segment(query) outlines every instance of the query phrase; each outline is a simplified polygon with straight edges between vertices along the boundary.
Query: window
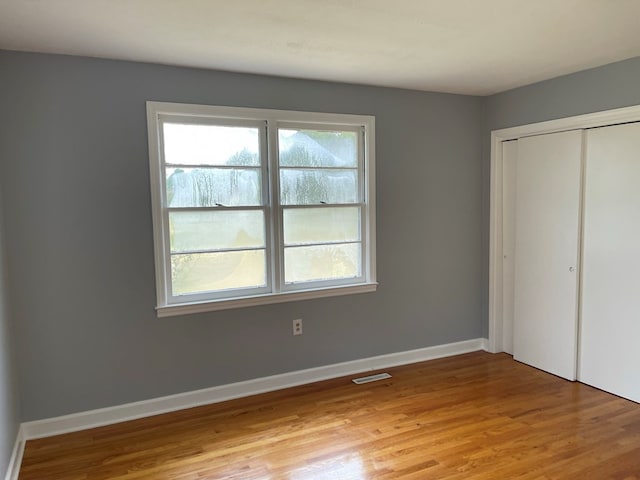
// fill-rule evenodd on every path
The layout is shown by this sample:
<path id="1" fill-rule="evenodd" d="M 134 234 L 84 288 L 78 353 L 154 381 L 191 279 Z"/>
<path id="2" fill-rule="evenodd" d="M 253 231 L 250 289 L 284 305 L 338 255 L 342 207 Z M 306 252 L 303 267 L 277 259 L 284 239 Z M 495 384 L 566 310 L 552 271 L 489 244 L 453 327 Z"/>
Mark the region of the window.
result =
<path id="1" fill-rule="evenodd" d="M 370 291 L 375 289 L 374 117 L 147 102 L 158 307 L 158 315 L 162 316 Z"/>

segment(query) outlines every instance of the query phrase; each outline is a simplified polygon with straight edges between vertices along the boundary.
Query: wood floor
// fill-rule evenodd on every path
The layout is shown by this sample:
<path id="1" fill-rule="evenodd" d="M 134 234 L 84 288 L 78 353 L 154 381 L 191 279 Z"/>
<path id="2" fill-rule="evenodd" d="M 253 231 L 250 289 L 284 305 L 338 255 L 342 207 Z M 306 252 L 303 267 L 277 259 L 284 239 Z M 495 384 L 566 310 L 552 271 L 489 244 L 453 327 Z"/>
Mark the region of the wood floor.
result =
<path id="1" fill-rule="evenodd" d="M 568 382 L 513 361 L 507 354 L 476 353 L 388 369 L 394 378 L 358 386 L 343 378 L 80 432 L 27 442 L 20 480 L 59 480 L 108 479 L 127 480 L 278 479 L 301 480 L 430 479 L 537 479 L 625 480 L 640 479 L 640 405 L 578 383 Z"/>

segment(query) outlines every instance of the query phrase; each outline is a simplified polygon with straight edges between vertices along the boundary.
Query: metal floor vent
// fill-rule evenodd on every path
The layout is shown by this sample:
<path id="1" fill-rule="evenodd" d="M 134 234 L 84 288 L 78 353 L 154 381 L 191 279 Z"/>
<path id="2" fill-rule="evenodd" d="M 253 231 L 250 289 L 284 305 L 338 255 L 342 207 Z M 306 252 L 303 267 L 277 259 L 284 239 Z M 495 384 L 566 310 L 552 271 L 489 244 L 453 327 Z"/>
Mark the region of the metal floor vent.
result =
<path id="1" fill-rule="evenodd" d="M 381 373 L 379 374 L 378 374 L 352 379 L 353 383 L 358 384 L 362 384 L 376 381 L 391 378 L 393 377 L 390 374 L 386 373 Z"/>

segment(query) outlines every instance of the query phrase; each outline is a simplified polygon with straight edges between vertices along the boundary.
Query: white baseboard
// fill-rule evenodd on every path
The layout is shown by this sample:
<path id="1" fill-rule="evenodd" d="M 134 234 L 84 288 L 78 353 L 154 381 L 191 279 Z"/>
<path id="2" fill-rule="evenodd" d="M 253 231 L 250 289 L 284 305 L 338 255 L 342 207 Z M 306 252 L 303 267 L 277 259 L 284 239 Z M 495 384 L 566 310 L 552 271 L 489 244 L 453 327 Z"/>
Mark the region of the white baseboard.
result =
<path id="1" fill-rule="evenodd" d="M 5 477 L 5 480 L 18 480 L 19 472 L 22 459 L 24 452 L 25 440 L 22 427 L 20 427 L 16 437 L 13 450 L 9 462 L 7 470 Z"/>
<path id="2" fill-rule="evenodd" d="M 386 368 L 482 350 L 487 350 L 488 340 L 482 338 L 384 355 L 297 371 L 173 395 L 52 418 L 22 423 L 22 438 L 26 440 L 40 438 L 112 424 L 198 406 L 205 405 L 310 383 L 368 371 Z"/>

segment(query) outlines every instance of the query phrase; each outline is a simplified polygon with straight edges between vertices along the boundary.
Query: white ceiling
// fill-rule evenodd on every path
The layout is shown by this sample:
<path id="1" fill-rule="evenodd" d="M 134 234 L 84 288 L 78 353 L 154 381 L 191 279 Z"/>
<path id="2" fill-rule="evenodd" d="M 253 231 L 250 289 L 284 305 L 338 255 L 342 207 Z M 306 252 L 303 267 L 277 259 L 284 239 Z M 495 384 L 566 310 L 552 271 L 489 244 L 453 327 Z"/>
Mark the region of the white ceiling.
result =
<path id="1" fill-rule="evenodd" d="M 485 95 L 565 74 L 640 55 L 640 0 L 0 0 L 0 49 L 59 53 L 284 76 L 457 93 Z"/>

